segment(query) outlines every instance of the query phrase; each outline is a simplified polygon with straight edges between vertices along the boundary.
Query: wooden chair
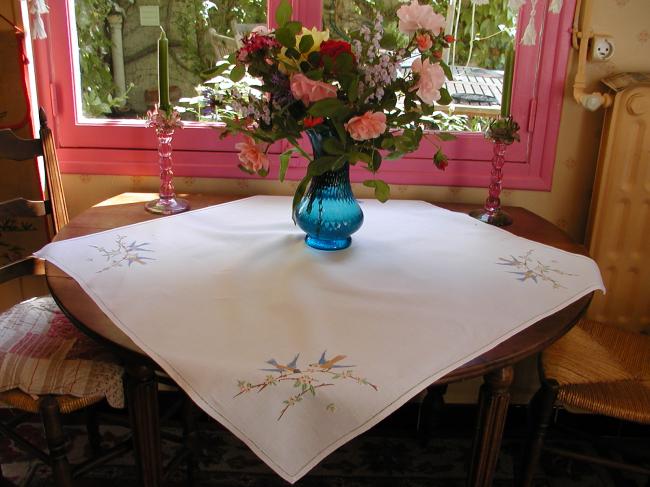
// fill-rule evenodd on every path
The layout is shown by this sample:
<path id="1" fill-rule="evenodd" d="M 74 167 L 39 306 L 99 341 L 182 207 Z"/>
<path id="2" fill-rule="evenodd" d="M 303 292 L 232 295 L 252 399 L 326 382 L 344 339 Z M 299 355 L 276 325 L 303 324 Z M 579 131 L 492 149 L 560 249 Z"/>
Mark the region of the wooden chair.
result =
<path id="1" fill-rule="evenodd" d="M 22 139 L 18 137 L 9 129 L 0 130 L 0 159 L 7 159 L 17 161 L 30 160 L 38 156 L 43 156 L 47 193 L 45 201 L 31 201 L 20 197 L 3 203 L 0 207 L 0 217 L 42 217 L 51 216 L 54 235 L 69 221 L 52 132 L 48 126 L 45 113 L 41 108 L 39 112 L 40 124 L 40 139 Z"/>
<path id="2" fill-rule="evenodd" d="M 526 452 L 522 475 L 522 485 L 527 487 L 533 485 L 533 479 L 556 403 L 601 415 L 642 424 L 650 424 L 650 337 L 627 331 L 617 327 L 584 319 L 565 336 L 543 352 L 540 361 L 541 388 L 531 402 L 535 423 Z M 650 475 L 649 468 L 598 457 L 594 457 L 557 448 L 545 448 L 552 453 L 609 467 Z"/>
<path id="3" fill-rule="evenodd" d="M 245 35 L 251 32 L 258 27 L 266 27 L 266 24 L 260 23 L 239 23 L 235 21 L 237 20 L 232 20 L 231 24 L 231 28 L 238 48 L 242 46 L 242 40 Z"/>
<path id="4" fill-rule="evenodd" d="M 28 300 L 18 304 L 0 315 L 0 402 L 22 412 L 10 420 L 0 423 L 0 432 L 11 439 L 21 447 L 51 466 L 55 486 L 73 486 L 72 477 L 82 473 L 103 460 L 112 458 L 130 449 L 130 441 L 121 443 L 108 451 L 101 452 L 98 427 L 90 413 L 88 425 L 90 444 L 99 455 L 72 469 L 66 458 L 66 439 L 61 421 L 61 415 L 86 408 L 110 396 L 123 399 L 122 368 L 97 344 L 77 330 L 58 308 L 49 295 Z M 9 129 L 0 130 L 0 158 L 18 161 L 31 160 L 37 156 L 43 156 L 48 195 L 41 202 L 18 198 L 0 203 L 0 219 L 37 217 L 50 218 L 51 234 L 55 234 L 68 220 L 54 143 L 44 112 L 40 110 L 40 139 L 20 139 Z M 22 413 L 40 413 L 49 452 L 42 451 L 17 433 L 15 427 L 28 415 Z M 42 275 L 44 268 L 40 260 L 30 257 L 0 266 L 0 285 L 25 276 Z M 0 473 L 0 486 L 9 483 Z"/>

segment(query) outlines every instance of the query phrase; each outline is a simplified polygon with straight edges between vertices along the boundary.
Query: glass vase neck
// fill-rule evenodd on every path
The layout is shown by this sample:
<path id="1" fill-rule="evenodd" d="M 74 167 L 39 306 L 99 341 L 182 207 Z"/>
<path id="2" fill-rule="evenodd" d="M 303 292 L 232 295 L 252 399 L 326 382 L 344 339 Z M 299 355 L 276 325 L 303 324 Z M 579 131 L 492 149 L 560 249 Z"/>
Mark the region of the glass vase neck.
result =
<path id="1" fill-rule="evenodd" d="M 339 168 L 313 177 L 305 194 L 296 208 L 294 216 L 298 226 L 306 232 L 305 242 L 311 247 L 321 250 L 340 250 L 348 247 L 351 242 L 351 234 L 355 232 L 361 227 L 363 220 L 363 213 L 351 189 L 349 174 L 349 162 L 345 161 Z M 307 134 L 312 145 L 314 160 L 325 155 L 323 145 L 326 139 L 337 136 L 325 126 L 317 130 L 308 130 Z"/>

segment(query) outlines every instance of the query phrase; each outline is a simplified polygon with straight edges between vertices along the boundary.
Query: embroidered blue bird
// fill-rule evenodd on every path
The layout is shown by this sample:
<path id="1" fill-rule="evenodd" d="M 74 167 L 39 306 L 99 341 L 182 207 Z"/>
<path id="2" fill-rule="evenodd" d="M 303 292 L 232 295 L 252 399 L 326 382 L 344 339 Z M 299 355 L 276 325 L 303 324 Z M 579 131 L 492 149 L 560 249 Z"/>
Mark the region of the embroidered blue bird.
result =
<path id="1" fill-rule="evenodd" d="M 320 368 L 323 370 L 329 370 L 332 368 L 352 368 L 356 366 L 352 365 L 334 365 L 347 357 L 344 355 L 337 355 L 330 359 L 326 359 L 326 349 L 322 354 L 318 362 L 318 363 L 309 364 L 310 367 L 315 367 Z"/>
<path id="2" fill-rule="evenodd" d="M 292 361 L 285 365 L 279 363 L 273 358 L 265 362 L 275 367 L 276 368 L 270 369 L 259 369 L 265 371 L 277 372 L 282 373 L 286 372 L 295 373 L 300 373 L 301 371 L 296 367 L 298 358 L 299 356 L 299 352 L 293 359 Z"/>

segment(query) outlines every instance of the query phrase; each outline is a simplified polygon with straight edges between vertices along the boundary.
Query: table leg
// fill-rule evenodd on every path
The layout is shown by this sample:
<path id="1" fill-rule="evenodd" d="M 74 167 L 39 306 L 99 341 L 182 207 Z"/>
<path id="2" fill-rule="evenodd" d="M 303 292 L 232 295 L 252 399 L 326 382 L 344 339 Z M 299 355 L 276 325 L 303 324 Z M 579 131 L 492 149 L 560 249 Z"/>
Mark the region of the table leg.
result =
<path id="1" fill-rule="evenodd" d="M 484 383 L 481 387 L 479 398 L 479 414 L 474 442 L 469 476 L 467 483 L 469 487 L 487 487 L 491 486 L 499 455 L 502 437 L 506 419 L 510 395 L 509 389 L 514 377 L 514 372 L 511 365 L 488 373 L 484 377 Z"/>
<path id="2" fill-rule="evenodd" d="M 153 368 L 143 364 L 131 364 L 126 366 L 127 374 L 127 397 L 129 413 L 133 436 L 134 450 L 140 485 L 144 487 L 162 487 L 162 465 L 158 399 L 157 394 L 157 385 Z"/>
<path id="3" fill-rule="evenodd" d="M 431 386 L 427 388 L 427 392 L 419 408 L 417 430 L 418 439 L 421 446 L 426 446 L 431 438 L 437 433 L 442 420 L 441 416 L 445 405 L 444 396 L 447 390 L 447 384 Z"/>

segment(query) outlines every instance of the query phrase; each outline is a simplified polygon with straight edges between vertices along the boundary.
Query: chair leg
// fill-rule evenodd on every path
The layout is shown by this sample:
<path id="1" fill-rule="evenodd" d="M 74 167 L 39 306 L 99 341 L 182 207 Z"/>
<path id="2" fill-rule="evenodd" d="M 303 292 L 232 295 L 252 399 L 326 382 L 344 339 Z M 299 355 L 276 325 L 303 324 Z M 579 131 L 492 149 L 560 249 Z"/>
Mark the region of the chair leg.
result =
<path id="1" fill-rule="evenodd" d="M 91 406 L 85 410 L 86 428 L 89 442 L 93 456 L 97 456 L 101 454 L 102 450 L 101 443 L 101 438 L 97 416 L 96 408 Z"/>
<path id="2" fill-rule="evenodd" d="M 0 487 L 16 487 L 15 484 L 10 481 L 4 477 L 4 475 L 2 471 L 2 466 L 0 463 Z"/>
<path id="3" fill-rule="evenodd" d="M 61 415 L 58 404 L 55 398 L 51 396 L 45 396 L 40 401 L 39 408 L 43 424 L 50 458 L 55 487 L 73 487 L 71 471 L 66 455 L 66 436 L 62 426 Z"/>
<path id="4" fill-rule="evenodd" d="M 417 431 L 418 440 L 421 446 L 427 446 L 428 442 L 436 433 L 442 421 L 441 416 L 445 405 L 444 396 L 447 390 L 447 384 L 432 386 L 427 389 L 427 393 L 421 403 L 419 409 Z"/>
<path id="5" fill-rule="evenodd" d="M 554 405 L 558 394 L 559 385 L 554 379 L 544 380 L 541 388 L 535 395 L 531 403 L 533 418 L 533 429 L 525 452 L 521 482 L 521 487 L 531 487 L 533 484 L 533 479 L 540 457 L 547 431 L 550 423 Z"/>
<path id="6" fill-rule="evenodd" d="M 190 487 L 194 485 L 194 472 L 198 465 L 198 459 L 199 443 L 198 432 L 196 426 L 196 407 L 190 398 L 186 397 L 182 412 L 183 420 L 183 425 L 184 447 L 190 451 L 186 461 L 187 475 L 187 486 Z"/>

